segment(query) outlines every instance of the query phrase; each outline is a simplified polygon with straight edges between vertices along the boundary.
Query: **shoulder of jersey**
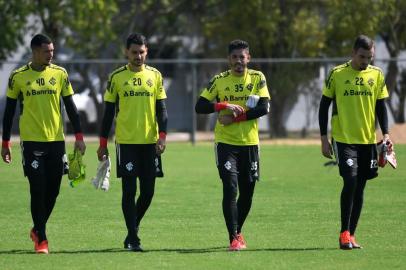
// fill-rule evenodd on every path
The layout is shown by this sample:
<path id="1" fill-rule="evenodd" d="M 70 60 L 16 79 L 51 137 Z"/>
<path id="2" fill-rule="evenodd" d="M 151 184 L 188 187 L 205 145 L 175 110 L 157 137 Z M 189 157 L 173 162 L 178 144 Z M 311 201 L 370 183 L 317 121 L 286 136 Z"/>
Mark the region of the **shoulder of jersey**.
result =
<path id="1" fill-rule="evenodd" d="M 210 81 L 214 82 L 216 80 L 229 77 L 231 74 L 230 70 L 229 70 L 222 72 L 214 76 L 212 80 Z"/>
<path id="2" fill-rule="evenodd" d="M 350 67 L 350 62 L 346 62 L 346 63 L 336 66 L 331 70 L 331 74 L 333 74 L 333 73 L 341 71 L 349 67 Z"/>
<path id="3" fill-rule="evenodd" d="M 248 69 L 248 74 L 251 75 L 257 76 L 261 76 L 264 74 L 260 71 L 251 69 Z"/>
<path id="4" fill-rule="evenodd" d="M 159 70 L 151 66 L 145 65 L 145 69 L 151 71 L 155 72 L 159 74 L 161 74 Z"/>
<path id="5" fill-rule="evenodd" d="M 49 67 L 49 68 L 61 71 L 65 73 L 67 73 L 66 69 L 60 66 L 53 64 L 52 63 Z"/>
<path id="6" fill-rule="evenodd" d="M 19 73 L 26 71 L 30 69 L 28 64 L 25 65 L 18 68 L 13 71 L 12 70 L 11 77 L 12 77 Z"/>
<path id="7" fill-rule="evenodd" d="M 382 73 L 381 67 L 380 69 L 379 67 L 372 65 L 368 65 L 368 69 L 376 70 L 377 71 L 381 73 Z"/>
<path id="8" fill-rule="evenodd" d="M 125 65 L 123 66 L 122 66 L 114 70 L 110 75 L 110 80 L 116 75 L 126 70 L 127 70 L 127 66 Z"/>

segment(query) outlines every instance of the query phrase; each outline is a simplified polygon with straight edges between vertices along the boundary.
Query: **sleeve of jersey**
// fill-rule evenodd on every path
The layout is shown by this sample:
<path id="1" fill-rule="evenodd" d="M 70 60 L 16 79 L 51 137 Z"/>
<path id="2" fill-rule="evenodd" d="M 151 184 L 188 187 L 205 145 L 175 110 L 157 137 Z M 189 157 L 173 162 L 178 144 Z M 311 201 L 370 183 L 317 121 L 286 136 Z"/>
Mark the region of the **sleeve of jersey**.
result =
<path id="1" fill-rule="evenodd" d="M 217 94 L 216 83 L 215 84 L 216 77 L 215 77 L 213 78 L 212 78 L 206 88 L 204 88 L 200 96 L 205 98 L 210 101 L 212 101 L 216 98 Z"/>
<path id="2" fill-rule="evenodd" d="M 107 87 L 104 96 L 104 101 L 107 102 L 116 103 L 117 98 L 117 94 L 118 94 L 114 86 L 115 85 L 113 79 L 113 77 L 110 77 L 107 83 Z"/>
<path id="3" fill-rule="evenodd" d="M 323 87 L 322 94 L 325 96 L 333 99 L 335 96 L 334 81 L 334 75 L 333 71 L 331 71 L 328 77 L 325 82 L 324 86 Z"/>
<path id="4" fill-rule="evenodd" d="M 69 96 L 74 94 L 74 92 L 67 73 L 65 70 L 62 75 L 62 96 L 64 97 Z"/>
<path id="5" fill-rule="evenodd" d="M 7 97 L 14 99 L 17 99 L 20 93 L 19 87 L 18 87 L 16 82 L 15 80 L 15 76 L 11 75 L 9 79 L 7 91 Z"/>
<path id="6" fill-rule="evenodd" d="M 379 73 L 378 82 L 378 87 L 379 91 L 377 99 L 383 99 L 389 97 L 389 95 L 387 87 L 385 81 L 384 76 L 382 72 Z"/>
<path id="7" fill-rule="evenodd" d="M 263 73 L 261 73 L 260 77 L 260 81 L 259 81 L 257 86 L 258 96 L 267 98 L 271 99 L 271 97 L 268 90 L 266 79 Z"/>
<path id="8" fill-rule="evenodd" d="M 157 80 L 157 87 L 158 85 L 157 94 L 157 98 L 155 99 L 160 100 L 165 99 L 167 98 L 165 88 L 164 90 L 162 74 L 158 73 Z"/>

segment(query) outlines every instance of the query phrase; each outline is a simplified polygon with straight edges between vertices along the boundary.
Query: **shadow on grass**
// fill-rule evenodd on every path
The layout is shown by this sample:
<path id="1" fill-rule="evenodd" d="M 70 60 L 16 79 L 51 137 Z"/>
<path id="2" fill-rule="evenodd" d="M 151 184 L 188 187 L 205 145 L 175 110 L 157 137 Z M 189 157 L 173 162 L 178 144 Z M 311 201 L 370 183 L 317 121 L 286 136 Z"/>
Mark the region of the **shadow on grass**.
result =
<path id="1" fill-rule="evenodd" d="M 225 252 L 229 252 L 228 247 L 224 246 L 219 247 L 197 248 L 177 248 L 169 249 L 165 248 L 159 249 L 147 249 L 141 253 L 160 252 L 164 252 L 186 254 L 197 254 L 208 253 Z M 262 252 L 266 251 L 273 252 L 298 252 L 315 251 L 319 251 L 338 250 L 337 248 L 315 247 L 307 247 L 303 248 L 264 248 L 246 249 L 239 252 Z M 51 250 L 50 254 L 80 254 L 95 253 L 93 254 L 102 253 L 127 253 L 132 252 L 121 248 L 120 248 L 111 248 L 107 249 L 80 250 L 61 250 L 53 251 Z M 3 254 L 19 255 L 20 254 L 35 254 L 34 250 L 20 250 L 16 249 L 14 250 L 0 250 L 0 255 Z"/>

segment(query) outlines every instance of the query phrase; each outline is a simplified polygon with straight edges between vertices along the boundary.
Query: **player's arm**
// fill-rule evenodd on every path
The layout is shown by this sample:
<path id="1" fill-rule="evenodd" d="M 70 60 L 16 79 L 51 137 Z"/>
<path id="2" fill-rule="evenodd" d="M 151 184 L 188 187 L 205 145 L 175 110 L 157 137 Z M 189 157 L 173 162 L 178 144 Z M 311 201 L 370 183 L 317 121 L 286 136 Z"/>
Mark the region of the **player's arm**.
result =
<path id="1" fill-rule="evenodd" d="M 83 136 L 79 115 L 76 106 L 73 100 L 72 95 L 69 95 L 62 98 L 64 103 L 67 114 L 70 121 L 72 125 L 75 135 L 75 149 L 77 149 L 83 154 L 85 153 L 86 147 L 86 146 L 83 140 Z"/>
<path id="2" fill-rule="evenodd" d="M 196 113 L 201 114 L 209 114 L 215 112 L 219 112 L 219 111 L 227 109 L 233 112 L 234 115 L 240 115 L 244 113 L 244 109 L 242 106 L 225 102 L 219 102 L 215 103 L 211 102 L 207 99 L 204 97 L 200 96 L 195 106 L 195 109 Z"/>
<path id="3" fill-rule="evenodd" d="M 99 135 L 100 142 L 99 147 L 97 151 L 98 158 L 101 162 L 104 158 L 108 156 L 107 143 L 108 139 L 108 135 L 110 131 L 113 121 L 115 114 L 115 103 L 105 101 L 105 108 L 102 122 L 101 129 Z"/>
<path id="4" fill-rule="evenodd" d="M 384 139 L 389 139 L 388 122 L 387 107 L 386 109 L 385 99 L 378 99 L 376 102 L 376 114 L 382 133 L 384 137 Z"/>
<path id="5" fill-rule="evenodd" d="M 3 124 L 2 145 L 1 154 L 4 162 L 9 163 L 12 161 L 11 154 L 11 142 L 10 142 L 12 123 L 16 108 L 17 100 L 9 97 L 7 97 L 6 101 L 6 105 L 3 118 Z"/>
<path id="6" fill-rule="evenodd" d="M 218 118 L 219 122 L 223 125 L 228 125 L 233 123 L 238 122 L 256 119 L 260 117 L 269 113 L 270 104 L 269 100 L 270 101 L 268 97 L 260 97 L 257 104 L 254 108 L 249 109 L 248 111 L 244 112 L 239 115 L 220 115 Z"/>
<path id="7" fill-rule="evenodd" d="M 161 100 L 156 100 L 156 115 L 158 124 L 159 138 L 156 145 L 156 150 L 157 154 L 162 154 L 164 151 L 166 146 L 166 142 L 167 126 L 168 116 L 166 106 L 165 99 L 159 99 Z"/>
<path id="8" fill-rule="evenodd" d="M 324 95 L 322 95 L 319 108 L 319 124 L 321 140 L 321 149 L 323 156 L 324 156 L 331 159 L 333 154 L 331 145 L 328 139 L 327 133 L 328 123 L 328 113 L 330 105 L 332 101 L 332 99 Z"/>

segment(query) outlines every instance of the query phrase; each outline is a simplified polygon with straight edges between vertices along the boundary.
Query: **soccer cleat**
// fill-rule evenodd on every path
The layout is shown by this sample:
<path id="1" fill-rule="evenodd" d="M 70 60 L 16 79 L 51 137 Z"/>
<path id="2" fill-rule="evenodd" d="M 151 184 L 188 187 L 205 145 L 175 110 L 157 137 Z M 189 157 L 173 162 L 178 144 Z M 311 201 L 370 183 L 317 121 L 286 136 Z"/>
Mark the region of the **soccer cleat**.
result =
<path id="1" fill-rule="evenodd" d="M 247 248 L 245 239 L 244 238 L 242 234 L 243 233 L 238 233 L 240 234 L 237 234 L 236 238 L 240 243 L 240 245 L 241 249 L 245 249 Z"/>
<path id="2" fill-rule="evenodd" d="M 352 245 L 352 248 L 355 249 L 360 249 L 363 247 L 357 243 L 355 239 L 355 235 L 351 235 L 350 237 L 350 241 Z"/>
<path id="3" fill-rule="evenodd" d="M 238 251 L 242 249 L 242 247 L 240 241 L 239 242 L 237 238 L 234 238 L 231 243 L 229 247 L 229 251 Z"/>
<path id="4" fill-rule="evenodd" d="M 136 237 L 133 239 L 132 239 L 128 236 L 127 236 L 124 242 L 124 248 L 130 251 L 139 252 L 143 252 L 143 250 L 140 244 L 140 239 L 137 237 Z"/>
<path id="5" fill-rule="evenodd" d="M 46 240 L 44 240 L 40 243 L 35 242 L 35 252 L 39 254 L 49 254 L 48 243 L 48 241 Z"/>
<path id="6" fill-rule="evenodd" d="M 31 238 L 33 242 L 37 243 L 39 239 L 38 236 L 38 234 L 34 229 L 33 227 L 30 232 L 30 238 Z"/>
<path id="7" fill-rule="evenodd" d="M 345 231 L 341 233 L 340 234 L 339 239 L 339 243 L 340 249 L 347 250 L 351 250 L 353 247 L 350 239 L 350 235 L 349 231 Z"/>

